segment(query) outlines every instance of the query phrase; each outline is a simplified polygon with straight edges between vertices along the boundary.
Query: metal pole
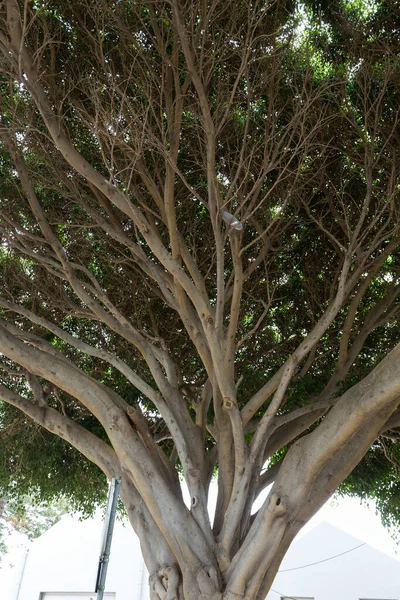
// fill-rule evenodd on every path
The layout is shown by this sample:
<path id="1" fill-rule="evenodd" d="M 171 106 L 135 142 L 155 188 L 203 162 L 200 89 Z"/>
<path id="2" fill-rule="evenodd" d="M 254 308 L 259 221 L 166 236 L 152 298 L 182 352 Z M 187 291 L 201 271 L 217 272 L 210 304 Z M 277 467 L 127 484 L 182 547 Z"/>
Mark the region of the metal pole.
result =
<path id="1" fill-rule="evenodd" d="M 109 561 L 111 544 L 115 520 L 120 486 L 121 484 L 121 480 L 113 478 L 111 482 L 110 488 L 108 496 L 106 512 L 104 522 L 100 557 L 95 589 L 97 593 L 97 600 L 103 600 L 107 570 Z"/>
<path id="2" fill-rule="evenodd" d="M 19 580 L 17 592 L 15 600 L 18 600 L 20 596 L 20 592 L 22 584 L 26 566 L 27 561 L 29 552 L 29 548 L 27 548 L 25 554 L 22 568 Z"/>

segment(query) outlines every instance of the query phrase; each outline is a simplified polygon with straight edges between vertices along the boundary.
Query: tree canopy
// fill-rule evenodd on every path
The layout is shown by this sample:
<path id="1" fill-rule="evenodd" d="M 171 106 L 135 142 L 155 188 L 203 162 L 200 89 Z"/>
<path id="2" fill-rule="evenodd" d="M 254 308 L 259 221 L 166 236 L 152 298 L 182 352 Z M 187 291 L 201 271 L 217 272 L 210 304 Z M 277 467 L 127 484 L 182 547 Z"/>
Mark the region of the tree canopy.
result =
<path id="1" fill-rule="evenodd" d="M 182 1 L 3 0 L 0 11 L 0 440 L 0 487 L 16 496 L 34 490 L 45 499 L 65 495 L 87 511 L 104 498 L 107 477 L 121 477 L 123 502 L 140 540 L 150 576 L 152 599 L 263 599 L 294 535 L 334 491 L 375 498 L 386 522 L 400 522 L 399 440 L 400 428 L 400 201 L 400 12 L 393 1 L 296 2 L 292 0 Z M 218 479 L 217 510 L 212 525 L 207 512 L 207 494 L 213 475 Z M 255 498 L 272 483 L 272 489 L 262 507 L 252 515 Z M 179 478 L 186 479 L 192 506 L 184 507 Z"/>

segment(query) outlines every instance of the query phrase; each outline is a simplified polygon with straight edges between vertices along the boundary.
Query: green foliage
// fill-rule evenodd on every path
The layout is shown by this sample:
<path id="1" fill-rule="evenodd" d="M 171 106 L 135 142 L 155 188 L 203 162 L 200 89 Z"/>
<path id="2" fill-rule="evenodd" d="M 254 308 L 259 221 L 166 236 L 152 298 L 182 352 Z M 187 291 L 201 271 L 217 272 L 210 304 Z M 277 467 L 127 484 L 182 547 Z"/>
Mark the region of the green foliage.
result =
<path id="1" fill-rule="evenodd" d="M 347 495 L 359 498 L 363 501 L 373 500 L 385 526 L 396 526 L 400 521 L 400 453 L 398 439 L 383 438 L 373 445 L 363 460 L 354 470 L 339 489 L 339 494 L 343 496 Z M 399 542 L 399 536 L 395 533 L 394 538 Z"/>
<path id="2" fill-rule="evenodd" d="M 63 515 L 69 510 L 69 504 L 63 499 L 59 499 L 55 501 L 48 500 L 44 501 L 35 495 L 31 496 L 22 495 L 11 491 L 11 495 L 8 497 L 3 496 L 0 502 L 1 509 L 0 520 L 0 557 L 7 552 L 7 535 L 16 531 L 25 535 L 30 540 L 37 538 L 58 522 Z"/>
<path id="3" fill-rule="evenodd" d="M 24 498 L 29 497 L 33 503 L 43 504 L 47 502 L 54 505 L 60 498 L 68 503 L 69 510 L 78 510 L 89 517 L 98 504 L 104 503 L 107 492 L 107 481 L 100 470 L 62 439 L 49 433 L 26 417 L 22 416 L 18 410 L 2 403 L 1 411 L 0 458 L 0 496 L 16 503 L 20 497 Z M 83 416 L 79 419 L 95 432 L 97 425 L 87 416 Z"/>

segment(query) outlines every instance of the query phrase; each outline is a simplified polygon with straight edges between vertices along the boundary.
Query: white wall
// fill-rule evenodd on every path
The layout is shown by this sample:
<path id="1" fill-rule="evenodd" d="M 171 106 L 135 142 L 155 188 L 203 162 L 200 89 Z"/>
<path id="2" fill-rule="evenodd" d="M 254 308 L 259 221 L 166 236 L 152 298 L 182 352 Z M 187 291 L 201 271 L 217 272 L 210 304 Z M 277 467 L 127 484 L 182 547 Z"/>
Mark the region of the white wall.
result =
<path id="1" fill-rule="evenodd" d="M 374 549 L 366 544 L 341 556 L 332 557 L 362 544 L 360 540 L 326 523 L 322 523 L 290 547 L 272 586 L 273 591 L 268 594 L 267 600 L 280 600 L 280 596 L 310 597 L 320 600 L 359 600 L 359 598 L 400 600 L 400 562 Z M 319 561 L 325 561 L 315 565 L 299 569 L 297 568 Z"/>
<path id="2" fill-rule="evenodd" d="M 76 517 L 66 517 L 32 544 L 26 563 L 18 600 L 39 600 L 41 592 L 94 592 L 99 558 L 102 529 L 102 519 L 100 515 L 95 518 L 80 522 Z M 106 582 L 106 592 L 115 592 L 117 600 L 145 600 L 149 599 L 147 573 L 144 569 L 139 543 L 129 524 L 124 525 L 116 521 Z"/>

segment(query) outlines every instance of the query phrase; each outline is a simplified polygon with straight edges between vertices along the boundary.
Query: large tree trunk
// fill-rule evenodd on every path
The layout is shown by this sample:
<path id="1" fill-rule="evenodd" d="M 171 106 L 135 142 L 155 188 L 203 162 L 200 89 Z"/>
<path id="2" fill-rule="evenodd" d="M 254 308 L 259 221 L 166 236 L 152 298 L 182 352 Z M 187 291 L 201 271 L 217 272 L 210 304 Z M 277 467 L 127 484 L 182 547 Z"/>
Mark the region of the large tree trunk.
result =
<path id="1" fill-rule="evenodd" d="M 270 589 L 281 562 L 294 538 L 306 522 L 317 512 L 343 480 L 359 462 L 379 431 L 391 425 L 390 418 L 398 403 L 399 359 L 400 345 L 367 379 L 347 392 L 326 418 L 323 425 L 314 433 L 304 437 L 292 446 L 278 472 L 274 484 L 263 505 L 254 518 L 247 534 L 237 551 L 228 560 L 216 541 L 203 555 L 203 533 L 180 540 L 180 553 L 178 559 L 172 555 L 169 546 L 144 505 L 135 497 L 134 486 L 124 487 L 123 497 L 131 522 L 141 541 L 143 553 L 150 575 L 151 599 L 158 600 L 181 598 L 185 599 L 263 600 Z M 358 410 L 349 410 L 351 400 L 359 403 Z M 374 416 L 372 422 L 367 416 L 373 405 Z M 375 394 L 387 396 L 378 403 Z"/>

